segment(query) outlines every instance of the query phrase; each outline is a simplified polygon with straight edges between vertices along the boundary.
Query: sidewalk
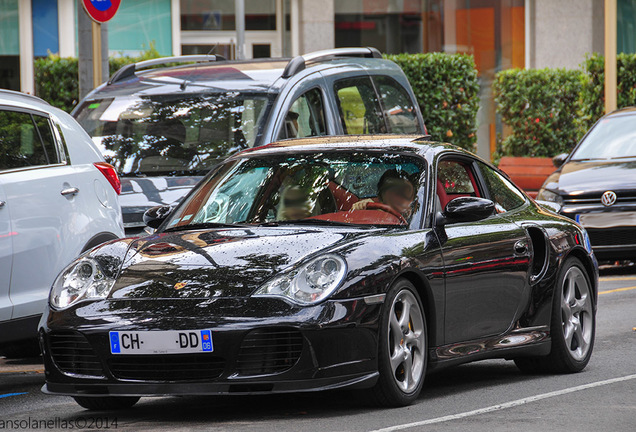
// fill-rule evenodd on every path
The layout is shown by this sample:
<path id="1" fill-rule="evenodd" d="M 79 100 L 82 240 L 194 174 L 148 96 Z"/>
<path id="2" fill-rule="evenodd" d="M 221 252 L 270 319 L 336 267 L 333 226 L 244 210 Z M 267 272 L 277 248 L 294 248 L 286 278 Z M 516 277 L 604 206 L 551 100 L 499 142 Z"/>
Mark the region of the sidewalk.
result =
<path id="1" fill-rule="evenodd" d="M 5 359 L 4 357 L 0 357 L 0 374 L 17 373 L 44 373 L 44 367 L 42 363 L 42 359 L 40 358 L 15 359 L 11 360 Z"/>

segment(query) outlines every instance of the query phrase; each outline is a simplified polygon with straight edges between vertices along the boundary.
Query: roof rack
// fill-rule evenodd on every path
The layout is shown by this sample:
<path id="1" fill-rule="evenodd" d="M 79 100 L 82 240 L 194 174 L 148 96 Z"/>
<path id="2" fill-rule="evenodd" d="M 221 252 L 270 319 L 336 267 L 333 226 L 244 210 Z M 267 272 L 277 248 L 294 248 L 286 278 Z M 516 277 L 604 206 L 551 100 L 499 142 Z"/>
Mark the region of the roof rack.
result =
<path id="1" fill-rule="evenodd" d="M 135 75 L 136 71 L 153 66 L 162 65 L 173 63 L 204 62 L 222 61 L 226 60 L 223 56 L 217 55 L 185 55 L 183 56 L 165 57 L 143 61 L 132 64 L 125 65 L 112 75 L 107 84 L 110 85 L 128 78 Z"/>
<path id="2" fill-rule="evenodd" d="M 284 78 L 288 78 L 305 69 L 306 65 L 306 62 L 315 61 L 321 61 L 335 57 L 348 57 L 359 56 L 367 58 L 382 58 L 381 54 L 376 48 L 370 47 L 354 47 L 352 48 L 338 48 L 313 52 L 292 58 L 284 69 L 282 76 Z"/>

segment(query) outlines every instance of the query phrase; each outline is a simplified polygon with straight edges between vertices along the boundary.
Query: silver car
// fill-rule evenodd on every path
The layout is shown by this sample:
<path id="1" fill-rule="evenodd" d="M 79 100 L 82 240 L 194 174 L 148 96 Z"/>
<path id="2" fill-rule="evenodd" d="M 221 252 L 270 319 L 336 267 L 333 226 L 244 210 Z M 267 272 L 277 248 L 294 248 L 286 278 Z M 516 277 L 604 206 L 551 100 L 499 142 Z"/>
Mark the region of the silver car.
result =
<path id="1" fill-rule="evenodd" d="M 106 163 L 88 135 L 71 116 L 36 97 L 11 91 L 0 90 L 0 355 L 19 356 L 37 352 L 37 325 L 44 309 L 52 282 L 61 269 L 80 254 L 104 242 L 124 236 L 123 225 L 118 195 L 122 189 L 115 169 Z"/>

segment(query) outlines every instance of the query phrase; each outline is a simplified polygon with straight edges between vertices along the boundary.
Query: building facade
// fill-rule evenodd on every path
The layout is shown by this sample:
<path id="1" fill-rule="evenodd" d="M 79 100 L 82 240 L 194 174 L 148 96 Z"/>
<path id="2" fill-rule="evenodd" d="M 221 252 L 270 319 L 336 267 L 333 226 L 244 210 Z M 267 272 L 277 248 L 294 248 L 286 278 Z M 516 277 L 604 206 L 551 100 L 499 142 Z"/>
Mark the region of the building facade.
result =
<path id="1" fill-rule="evenodd" d="M 386 53 L 442 51 L 452 53 L 462 52 L 474 55 L 482 86 L 482 102 L 479 114 L 478 151 L 483 157 L 489 157 L 501 128 L 497 123 L 491 92 L 491 83 L 496 72 L 508 68 L 578 67 L 588 53 L 603 52 L 604 22 L 602 0 L 245 0 L 245 57 L 288 57 L 311 51 L 346 46 L 373 46 Z M 118 14 L 107 24 L 109 54 L 116 56 L 138 54 L 152 45 L 163 55 L 214 53 L 233 59 L 236 52 L 235 7 L 234 0 L 122 0 Z M 77 55 L 77 13 L 83 13 L 79 0 L 0 0 L 0 87 L 33 93 L 33 59 L 51 52 L 65 57 Z M 618 9 L 618 52 L 636 52 L 636 0 L 616 0 Z"/>

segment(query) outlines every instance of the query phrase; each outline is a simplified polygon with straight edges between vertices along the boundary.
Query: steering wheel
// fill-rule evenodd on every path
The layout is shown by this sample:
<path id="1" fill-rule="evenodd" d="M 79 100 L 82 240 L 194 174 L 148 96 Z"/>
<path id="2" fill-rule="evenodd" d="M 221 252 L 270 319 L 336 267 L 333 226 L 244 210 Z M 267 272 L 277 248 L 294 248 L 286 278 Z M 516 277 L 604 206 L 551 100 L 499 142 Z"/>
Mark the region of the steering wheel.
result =
<path id="1" fill-rule="evenodd" d="M 406 225 L 407 223 L 406 219 L 397 211 L 392 207 L 386 204 L 373 202 L 367 204 L 366 209 L 369 210 L 381 210 L 391 214 L 397 218 L 401 223 Z"/>

